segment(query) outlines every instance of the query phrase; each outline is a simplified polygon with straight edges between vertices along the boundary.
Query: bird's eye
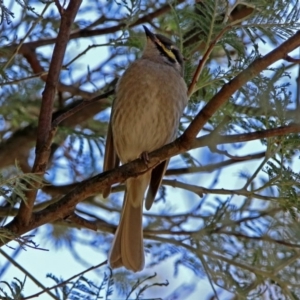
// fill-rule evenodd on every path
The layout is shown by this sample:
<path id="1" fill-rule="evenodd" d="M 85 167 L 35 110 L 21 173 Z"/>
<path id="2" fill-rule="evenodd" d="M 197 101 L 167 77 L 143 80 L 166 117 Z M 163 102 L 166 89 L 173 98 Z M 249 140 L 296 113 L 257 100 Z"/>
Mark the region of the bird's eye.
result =
<path id="1" fill-rule="evenodd" d="M 166 49 L 170 50 L 170 51 L 174 48 L 173 45 L 165 45 Z"/>

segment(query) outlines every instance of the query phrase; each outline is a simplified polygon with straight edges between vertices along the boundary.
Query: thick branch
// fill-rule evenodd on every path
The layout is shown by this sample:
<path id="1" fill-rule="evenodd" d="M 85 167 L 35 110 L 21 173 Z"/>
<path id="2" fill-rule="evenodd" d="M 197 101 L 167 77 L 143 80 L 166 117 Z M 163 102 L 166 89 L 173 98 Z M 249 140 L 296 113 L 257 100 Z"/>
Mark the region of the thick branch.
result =
<path id="1" fill-rule="evenodd" d="M 51 205 L 44 210 L 33 214 L 28 224 L 22 225 L 15 219 L 10 223 L 5 227 L 16 234 L 22 234 L 32 229 L 47 223 L 66 217 L 72 213 L 77 203 L 91 195 L 98 193 L 104 190 L 108 187 L 116 183 L 123 182 L 128 178 L 144 173 L 166 159 L 186 151 L 196 146 L 199 146 L 195 140 L 196 136 L 205 123 L 219 107 L 225 103 L 231 95 L 249 80 L 275 62 L 300 45 L 300 31 L 280 46 L 265 56 L 253 62 L 250 66 L 222 88 L 202 110 L 181 137 L 172 143 L 165 146 L 149 154 L 149 161 L 146 165 L 142 160 L 138 159 L 111 171 L 105 172 L 90 179 L 78 185 L 76 188 L 66 195 L 58 202 Z M 289 128 L 299 132 L 300 125 L 291 124 Z M 282 129 L 275 129 L 273 133 L 281 131 Z"/>
<path id="2" fill-rule="evenodd" d="M 248 68 L 243 71 L 237 76 L 222 87 L 220 91 L 213 97 L 199 113 L 191 123 L 180 139 L 180 143 L 185 149 L 189 149 L 195 138 L 200 131 L 206 123 L 221 106 L 225 104 L 232 95 L 240 88 L 250 80 L 275 62 L 286 57 L 286 54 L 292 51 L 300 46 L 300 30 L 295 35 L 290 38 L 278 47 L 266 55 L 256 60 L 250 64 Z"/>
<path id="3" fill-rule="evenodd" d="M 6 140 L 0 143 L 0 168 L 4 168 L 10 165 L 14 165 L 16 158 L 19 162 L 23 156 L 28 160 L 28 155 L 30 148 L 34 146 L 34 142 L 36 138 L 37 132 L 37 127 L 33 125 L 29 125 L 24 128 L 17 131 L 10 137 Z M 101 99 L 101 101 L 90 103 L 89 105 L 88 101 L 80 100 L 82 101 L 75 102 L 67 106 L 61 110 L 57 111 L 52 114 L 52 119 L 60 118 L 61 115 L 68 114 L 67 112 L 71 111 L 74 113 L 71 118 L 67 118 L 62 122 L 62 126 L 72 128 L 77 125 L 89 119 L 99 112 L 103 111 L 105 109 L 110 105 L 110 101 L 107 99 Z M 79 112 L 73 112 L 76 111 L 78 110 L 74 108 L 78 106 L 82 107 L 81 103 L 85 103 L 83 109 Z M 101 98 L 101 95 L 96 97 Z"/>
<path id="4" fill-rule="evenodd" d="M 44 173 L 46 168 L 50 153 L 50 147 L 54 132 L 51 127 L 53 105 L 61 68 L 64 56 L 71 30 L 72 25 L 81 3 L 81 0 L 71 0 L 68 7 L 62 16 L 60 27 L 51 62 L 43 95 L 39 118 L 37 134 L 36 151 L 36 156 L 32 172 L 38 173 Z M 27 193 L 27 201 L 22 203 L 18 214 L 16 218 L 18 222 L 26 224 L 29 222 L 36 195 L 36 190 L 33 190 Z"/>

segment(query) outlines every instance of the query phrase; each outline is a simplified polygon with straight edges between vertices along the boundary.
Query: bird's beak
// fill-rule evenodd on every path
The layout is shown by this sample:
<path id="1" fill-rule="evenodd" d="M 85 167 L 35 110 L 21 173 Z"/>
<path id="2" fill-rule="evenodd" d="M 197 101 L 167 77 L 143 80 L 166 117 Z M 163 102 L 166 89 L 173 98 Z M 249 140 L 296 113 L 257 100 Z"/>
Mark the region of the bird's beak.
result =
<path id="1" fill-rule="evenodd" d="M 147 27 L 143 25 L 144 30 L 147 37 L 148 39 L 149 37 L 152 41 L 152 42 L 156 43 L 157 42 L 157 38 L 156 38 L 155 34 L 152 33 Z"/>

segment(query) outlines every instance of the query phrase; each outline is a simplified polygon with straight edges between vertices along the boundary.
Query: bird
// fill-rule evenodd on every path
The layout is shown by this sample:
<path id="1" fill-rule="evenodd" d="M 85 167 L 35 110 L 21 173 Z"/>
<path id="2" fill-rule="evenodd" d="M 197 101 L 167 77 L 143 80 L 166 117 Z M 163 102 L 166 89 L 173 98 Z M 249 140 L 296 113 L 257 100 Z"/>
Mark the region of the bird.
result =
<path id="1" fill-rule="evenodd" d="M 187 87 L 183 77 L 184 67 L 184 60 L 180 51 L 170 39 L 160 34 L 154 34 L 147 27 L 143 25 L 146 37 L 146 43 L 141 57 L 132 63 L 125 71 L 118 81 L 115 91 L 115 98 L 113 102 L 106 141 L 103 170 L 107 171 L 118 167 L 120 162 L 124 164 L 139 158 L 147 160 L 147 154 L 175 140 L 177 135 L 180 119 L 188 102 Z M 148 187 L 148 190 L 145 201 L 145 206 L 147 210 L 151 208 L 167 167 L 169 160 L 165 160 L 151 170 L 132 178 L 128 178 L 125 183 L 125 192 L 120 221 L 113 240 L 108 260 L 111 268 L 118 268 L 123 266 L 130 271 L 137 272 L 143 270 L 145 262 L 143 239 L 143 226 L 142 222 L 144 197 Z M 103 192 L 103 196 L 107 197 L 110 191 L 109 189 Z"/>

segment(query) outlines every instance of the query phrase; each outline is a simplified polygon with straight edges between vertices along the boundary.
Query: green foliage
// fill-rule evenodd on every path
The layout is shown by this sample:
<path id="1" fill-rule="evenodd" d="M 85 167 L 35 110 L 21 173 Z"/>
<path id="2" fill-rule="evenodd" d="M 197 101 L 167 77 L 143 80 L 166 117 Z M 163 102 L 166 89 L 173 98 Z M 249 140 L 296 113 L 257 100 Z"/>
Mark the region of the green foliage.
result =
<path id="1" fill-rule="evenodd" d="M 89 300 L 104 299 L 111 299 L 112 293 L 115 287 L 114 278 L 111 271 L 110 271 L 108 276 L 105 272 L 100 283 L 96 284 L 83 275 L 73 280 L 69 280 L 65 281 L 56 277 L 54 274 L 48 274 L 47 277 L 53 280 L 56 284 L 50 289 L 54 294 L 57 299 L 68 299 L 72 300 L 83 299 Z M 132 284 L 132 288 L 125 294 L 121 294 L 124 299 L 143 299 L 143 293 L 152 288 L 158 286 L 167 286 L 168 282 L 159 283 L 155 281 L 156 274 L 148 276 L 144 276 Z M 26 276 L 22 282 L 16 277 L 11 284 L 5 281 L 0 281 L 6 288 L 0 288 L 0 295 L 3 300 L 13 300 L 24 299 L 22 293 L 26 280 Z"/>
<path id="2" fill-rule="evenodd" d="M 21 200 L 26 202 L 26 194 L 25 192 L 36 188 L 37 183 L 39 186 L 43 184 L 43 180 L 39 174 L 25 173 L 24 174 L 16 162 L 14 173 L 11 175 L 7 173 L 5 174 L 0 174 L 0 196 L 4 197 L 4 199 L 12 205 L 12 206 Z"/>
<path id="3" fill-rule="evenodd" d="M 14 282 L 13 280 L 10 284 L 8 282 L 4 281 L 0 281 L 0 284 L 2 284 L 6 286 L 6 287 L 9 291 L 9 293 L 4 290 L 4 289 L 0 287 L 0 295 L 2 300 L 20 300 L 23 298 L 22 291 L 26 282 L 26 276 L 23 281 L 19 280 L 18 278 L 14 278 Z"/>
<path id="4" fill-rule="evenodd" d="M 7 22 L 7 24 L 10 24 L 11 23 L 11 19 L 14 18 L 14 13 L 9 10 L 2 2 L 1 0 L 0 5 L 0 26 L 3 22 Z"/>
<path id="5" fill-rule="evenodd" d="M 54 290 L 56 295 L 58 299 L 68 299 L 72 300 L 81 299 L 109 299 L 109 296 L 111 296 L 114 282 L 113 281 L 112 274 L 110 271 L 110 275 L 104 274 L 103 278 L 101 283 L 97 285 L 90 280 L 83 276 L 79 277 L 73 281 L 66 282 L 62 279 L 57 278 L 54 274 L 48 274 L 47 277 L 52 279 L 56 284 L 57 287 Z"/>
<path id="6" fill-rule="evenodd" d="M 289 62 L 280 61 L 249 80 L 209 120 L 201 132 L 202 140 L 201 149 L 182 154 L 171 166 L 176 176 L 161 187 L 156 211 L 145 213 L 147 266 L 159 271 L 162 264 L 174 264 L 173 274 L 184 284 L 183 271 L 191 271 L 195 278 L 208 281 L 217 299 L 219 289 L 227 291 L 239 299 L 300 299 L 299 280 L 300 260 L 298 252 L 300 235 L 299 226 L 299 133 L 268 137 L 258 134 L 299 122 L 299 100 L 296 91 L 296 71 Z M 185 80 L 189 86 L 198 67 L 200 72 L 179 130 L 180 135 L 204 106 L 226 85 L 258 59 L 294 34 L 299 29 L 300 9 L 299 1 L 267 0 L 236 1 L 235 5 L 223 0 L 198 1 L 196 5 L 162 1 L 84 1 L 73 27 L 73 35 L 69 42 L 55 98 L 54 117 L 69 110 L 82 100 L 87 101 L 102 92 L 114 88 L 115 79 L 120 76 L 130 62 L 140 57 L 145 40 L 141 25 L 172 38 L 183 52 L 185 59 Z M 0 195 L 2 226 L 6 225 L 17 212 L 21 201 L 25 201 L 28 190 L 39 189 L 34 208 L 35 213 L 40 203 L 46 207 L 57 202 L 80 182 L 101 172 L 104 149 L 111 99 L 105 99 L 70 117 L 60 124 L 51 149 L 51 156 L 45 176 L 50 186 L 48 190 L 41 174 L 32 174 L 14 165 L 16 158 L 25 169 L 30 170 L 34 157 L 32 131 L 36 133 L 45 79 L 33 68 L 32 57 L 45 76 L 49 70 L 53 49 L 61 18 L 54 2 L 41 18 L 41 12 L 46 5 L 39 1 L 17 1 L 20 17 L 13 19 L 15 12 L 0 0 L 0 20 L 2 24 L 0 57 L 0 155 L 1 160 Z M 78 225 L 67 219 L 59 220 L 33 235 L 18 236 L 3 227 L 0 231 L 0 241 L 15 240 L 22 249 L 40 247 L 32 241 L 42 234 L 52 247 L 61 251 L 67 249 L 77 262 L 90 265 L 93 259 L 86 256 L 84 251 L 77 251 L 76 247 L 87 247 L 106 254 L 109 250 L 113 230 L 119 219 L 120 196 L 113 193 L 107 201 L 100 194 L 83 200 L 75 209 L 75 213 L 98 228 L 98 233 L 85 229 L 78 233 Z M 57 285 L 53 291 L 58 299 L 112 299 L 113 292 L 129 298 L 146 299 L 154 286 L 165 287 L 168 282 L 161 272 L 157 277 L 119 270 L 107 273 L 95 280 L 83 275 L 66 280 L 55 274 L 47 275 Z M 0 299 L 21 299 L 25 282 L 15 278 L 13 282 L 1 280 Z M 17 46 L 29 43 L 31 52 L 16 52 Z M 249 133 L 256 134 L 258 143 L 245 142 Z M 260 161 L 254 160 L 254 154 L 259 151 L 265 152 Z M 166 185 L 178 187 L 172 194 Z M 11 156 L 4 151 L 8 146 L 12 152 Z M 124 188 L 114 187 L 117 192 Z M 228 143 L 225 138 L 236 141 Z"/>

